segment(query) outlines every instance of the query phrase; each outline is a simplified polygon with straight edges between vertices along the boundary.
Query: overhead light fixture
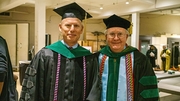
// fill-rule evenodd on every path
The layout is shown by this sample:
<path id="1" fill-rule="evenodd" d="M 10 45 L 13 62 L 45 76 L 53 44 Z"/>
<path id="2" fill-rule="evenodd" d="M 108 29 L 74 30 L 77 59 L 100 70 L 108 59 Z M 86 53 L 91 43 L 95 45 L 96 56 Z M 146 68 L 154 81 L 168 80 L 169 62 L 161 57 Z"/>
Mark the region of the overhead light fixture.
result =
<path id="1" fill-rule="evenodd" d="M 129 0 L 126 0 L 126 4 L 129 4 Z"/>
<path id="2" fill-rule="evenodd" d="M 100 9 L 102 10 L 103 9 L 103 5 L 101 3 L 100 5 Z"/>

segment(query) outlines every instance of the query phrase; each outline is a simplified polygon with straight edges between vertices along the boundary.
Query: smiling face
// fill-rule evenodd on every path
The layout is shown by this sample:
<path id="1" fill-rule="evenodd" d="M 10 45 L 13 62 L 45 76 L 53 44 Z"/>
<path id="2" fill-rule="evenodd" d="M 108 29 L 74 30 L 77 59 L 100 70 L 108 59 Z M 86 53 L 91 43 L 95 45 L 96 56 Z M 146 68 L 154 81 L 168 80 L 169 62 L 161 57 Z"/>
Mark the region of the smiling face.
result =
<path id="1" fill-rule="evenodd" d="M 125 47 L 128 36 L 128 33 L 126 29 L 119 27 L 112 27 L 108 29 L 107 28 L 106 37 L 107 43 L 110 48 L 112 52 L 116 53 L 121 52 L 124 48 Z"/>
<path id="2" fill-rule="evenodd" d="M 65 20 L 64 18 L 60 24 L 59 23 L 59 28 L 62 33 L 64 42 L 68 45 L 71 46 L 75 45 L 79 39 L 81 34 L 82 34 L 83 30 L 83 26 L 81 21 L 77 18 L 65 18 Z"/>

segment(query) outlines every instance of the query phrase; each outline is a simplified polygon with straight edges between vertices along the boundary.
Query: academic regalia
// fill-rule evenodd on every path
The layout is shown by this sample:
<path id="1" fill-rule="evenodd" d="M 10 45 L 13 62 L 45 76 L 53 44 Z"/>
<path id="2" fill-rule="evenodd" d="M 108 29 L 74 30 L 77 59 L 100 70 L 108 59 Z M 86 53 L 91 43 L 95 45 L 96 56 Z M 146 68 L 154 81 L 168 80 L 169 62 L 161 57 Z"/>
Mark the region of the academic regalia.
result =
<path id="1" fill-rule="evenodd" d="M 148 57 L 153 68 L 156 67 L 156 62 L 155 61 L 157 58 L 157 51 L 154 49 L 149 49 L 146 53 L 147 58 Z"/>
<path id="2" fill-rule="evenodd" d="M 178 68 L 178 64 L 179 52 L 179 47 L 177 46 L 173 46 L 172 49 L 171 54 L 172 52 L 171 57 L 171 67 L 174 68 Z"/>
<path id="3" fill-rule="evenodd" d="M 0 82 L 4 82 L 3 88 L 0 96 L 0 101 L 17 101 L 17 97 L 18 95 L 16 91 L 16 87 L 14 78 L 13 77 L 13 73 L 11 61 L 10 59 L 8 47 L 5 39 L 0 36 Z"/>
<path id="4" fill-rule="evenodd" d="M 99 70 L 97 60 L 97 58 L 84 48 L 80 46 L 79 45 L 76 49 L 72 49 L 70 50 L 60 41 L 57 42 L 51 45 L 47 46 L 39 51 L 36 56 L 35 56 L 26 70 L 26 74 L 22 85 L 22 90 L 20 98 L 20 101 L 52 101 L 57 97 L 57 101 L 83 101 L 83 96 L 85 95 L 86 100 L 84 101 L 100 101 L 100 82 L 98 76 Z M 82 56 L 85 56 L 85 60 L 83 59 L 84 57 Z M 56 97 L 55 95 L 56 93 L 57 95 Z M 85 73 L 86 75 L 83 74 Z"/>
<path id="5" fill-rule="evenodd" d="M 112 52 L 109 45 L 100 50 L 97 54 L 99 62 L 100 72 L 100 77 L 102 84 L 101 97 L 101 101 L 158 101 L 159 97 L 159 92 L 157 86 L 157 79 L 150 63 L 147 57 L 140 52 L 135 48 L 127 45 L 125 45 L 123 50 L 117 53 Z M 130 29 L 131 24 L 129 21 L 114 14 L 108 18 L 103 20 L 106 25 L 106 29 L 108 30 L 110 28 L 116 27 L 123 28 L 127 31 L 129 27 Z M 120 42 L 124 44 L 124 41 Z M 117 40 L 113 40 L 112 42 L 116 41 Z M 116 31 L 115 31 L 117 33 L 121 33 Z M 109 38 L 107 35 L 107 39 Z"/>
<path id="6" fill-rule="evenodd" d="M 130 46 L 126 46 L 126 47 L 122 52 L 118 53 L 114 53 L 110 50 L 109 46 L 107 46 L 105 47 L 97 53 L 96 53 L 98 56 L 100 67 L 100 75 L 102 82 L 102 84 L 101 101 L 158 101 L 159 93 L 157 86 L 157 80 L 154 72 L 147 57 L 137 50 L 137 49 Z M 131 100 L 127 100 L 127 87 L 128 83 L 125 83 L 128 81 L 126 76 L 126 65 L 125 56 L 128 54 L 130 54 L 132 58 L 132 70 L 133 72 L 132 79 L 129 80 L 133 82 L 133 84 L 132 84 L 134 89 L 132 90 L 133 94 L 133 96 Z M 102 67 L 103 60 L 104 55 L 108 56 L 105 58 L 103 66 Z M 102 70 L 101 68 L 101 67 L 105 68 Z M 101 73 L 101 69 L 102 71 L 102 75 Z M 131 67 L 127 68 L 130 69 L 130 68 Z"/>
<path id="7" fill-rule="evenodd" d="M 171 52 L 169 49 L 163 49 L 160 54 L 160 55 L 162 62 L 162 68 L 164 72 L 167 72 L 169 70 L 170 66 L 170 62 L 171 56 L 170 58 Z"/>

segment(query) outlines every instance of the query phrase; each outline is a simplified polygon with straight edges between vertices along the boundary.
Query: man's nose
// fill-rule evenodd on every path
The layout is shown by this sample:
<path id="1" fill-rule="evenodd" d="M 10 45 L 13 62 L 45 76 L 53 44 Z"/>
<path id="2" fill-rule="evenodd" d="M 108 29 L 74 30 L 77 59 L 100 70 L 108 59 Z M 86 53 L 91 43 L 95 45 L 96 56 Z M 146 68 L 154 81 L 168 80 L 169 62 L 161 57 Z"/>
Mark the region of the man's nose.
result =
<path id="1" fill-rule="evenodd" d="M 115 34 L 114 37 L 114 39 L 119 39 L 119 38 L 118 34 Z"/>
<path id="2" fill-rule="evenodd" d="M 74 30 L 74 25 L 71 25 L 70 30 Z"/>

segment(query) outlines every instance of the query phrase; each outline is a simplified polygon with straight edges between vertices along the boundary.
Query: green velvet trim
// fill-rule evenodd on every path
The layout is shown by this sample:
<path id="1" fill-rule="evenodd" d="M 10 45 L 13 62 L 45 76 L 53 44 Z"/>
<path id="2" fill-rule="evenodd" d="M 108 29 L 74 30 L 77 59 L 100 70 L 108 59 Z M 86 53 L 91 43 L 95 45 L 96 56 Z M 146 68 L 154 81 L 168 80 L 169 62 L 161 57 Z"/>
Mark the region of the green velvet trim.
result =
<path id="1" fill-rule="evenodd" d="M 143 76 L 139 81 L 141 84 L 145 86 L 146 85 L 156 85 L 157 84 L 157 80 L 156 76 Z"/>
<path id="2" fill-rule="evenodd" d="M 143 90 L 140 94 L 143 98 L 148 98 L 159 97 L 159 90 L 157 89 L 151 89 L 147 90 Z"/>
<path id="3" fill-rule="evenodd" d="M 109 58 L 109 64 L 112 64 L 108 66 L 108 70 L 109 70 L 108 75 L 108 79 L 107 94 L 107 100 L 105 101 L 116 101 L 117 99 L 117 95 L 118 83 L 119 71 L 120 57 L 118 58 Z"/>
<path id="4" fill-rule="evenodd" d="M 118 53 L 114 53 L 110 50 L 109 46 L 107 46 L 105 47 L 99 51 L 103 54 L 105 54 L 110 57 L 116 57 L 114 58 L 120 57 L 132 52 L 137 50 L 137 49 L 131 46 L 127 46 L 124 50 Z"/>
<path id="5" fill-rule="evenodd" d="M 106 101 L 116 101 L 117 99 L 117 94 L 118 84 L 119 68 L 120 57 L 137 50 L 136 48 L 129 46 L 128 46 L 122 51 L 118 53 L 114 53 L 110 50 L 109 46 L 107 46 L 100 50 L 100 53 L 105 54 L 109 57 L 109 65 L 108 70 L 109 70 L 108 74 L 108 78 L 107 93 L 107 97 Z M 116 61 L 113 60 L 117 59 L 116 60 Z"/>
<path id="6" fill-rule="evenodd" d="M 48 46 L 45 47 L 49 49 L 50 49 L 60 54 L 61 54 L 66 57 L 69 58 L 81 57 L 82 56 L 91 55 L 91 52 L 88 50 L 80 46 L 77 47 L 77 48 L 70 50 L 60 41 L 57 42 Z"/>

